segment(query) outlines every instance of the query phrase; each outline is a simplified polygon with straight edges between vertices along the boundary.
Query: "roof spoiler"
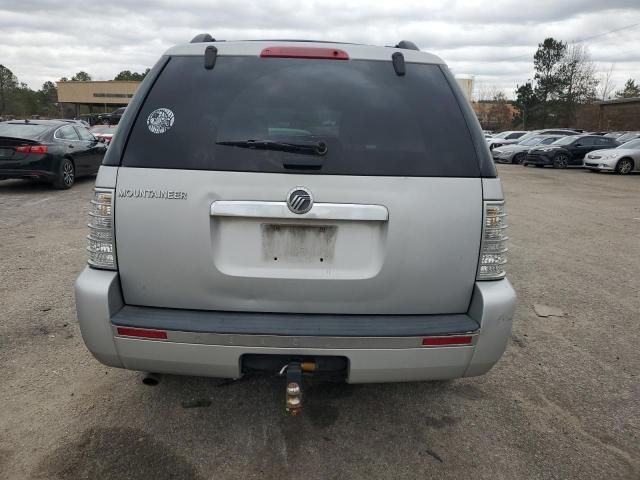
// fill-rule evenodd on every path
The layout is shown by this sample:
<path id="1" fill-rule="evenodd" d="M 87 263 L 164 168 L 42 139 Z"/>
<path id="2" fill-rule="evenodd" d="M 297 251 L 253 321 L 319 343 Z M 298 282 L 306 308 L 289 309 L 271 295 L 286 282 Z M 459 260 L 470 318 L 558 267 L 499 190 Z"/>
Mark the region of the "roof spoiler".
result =
<path id="1" fill-rule="evenodd" d="M 216 40 L 210 34 L 206 33 L 202 33 L 197 35 L 189 42 L 192 43 L 198 43 L 215 42 Z"/>
<path id="2" fill-rule="evenodd" d="M 420 50 L 415 43 L 407 40 L 401 40 L 396 46 L 395 44 L 395 48 L 414 50 L 418 51 Z"/>

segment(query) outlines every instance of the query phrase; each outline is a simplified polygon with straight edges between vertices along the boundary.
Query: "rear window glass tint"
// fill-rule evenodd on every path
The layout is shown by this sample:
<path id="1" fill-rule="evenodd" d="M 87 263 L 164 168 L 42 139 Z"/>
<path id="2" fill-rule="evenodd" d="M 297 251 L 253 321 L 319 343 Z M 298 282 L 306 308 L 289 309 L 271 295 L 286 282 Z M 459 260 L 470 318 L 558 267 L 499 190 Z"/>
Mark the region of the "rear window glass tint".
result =
<path id="1" fill-rule="evenodd" d="M 0 137 L 12 137 L 28 139 L 36 139 L 48 130 L 50 130 L 52 126 L 26 123 L 0 123 Z"/>
<path id="2" fill-rule="evenodd" d="M 123 166 L 207 170 L 300 173 L 300 169 L 287 169 L 283 165 L 298 165 L 306 160 L 322 164 L 308 173 L 354 175 L 444 176 L 468 177 L 480 176 L 478 162 L 471 138 L 460 108 L 440 68 L 436 65 L 408 64 L 406 77 L 397 76 L 390 62 L 287 59 L 267 59 L 256 57 L 219 57 L 213 70 L 204 69 L 202 57 L 174 57 L 168 63 L 151 90 L 139 112 L 122 159 Z M 324 142 L 328 148 L 326 155 L 316 158 L 303 153 L 241 148 L 216 144 L 223 141 L 266 140 L 288 142 Z M 168 121 L 156 126 L 158 115 Z"/>

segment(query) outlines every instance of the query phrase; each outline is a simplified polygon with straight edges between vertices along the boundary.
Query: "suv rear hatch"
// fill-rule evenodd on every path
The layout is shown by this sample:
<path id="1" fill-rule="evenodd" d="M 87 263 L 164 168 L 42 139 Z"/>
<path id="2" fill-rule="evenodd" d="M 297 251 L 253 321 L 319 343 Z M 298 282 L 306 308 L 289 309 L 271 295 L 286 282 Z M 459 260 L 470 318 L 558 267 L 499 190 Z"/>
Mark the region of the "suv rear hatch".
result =
<path id="1" fill-rule="evenodd" d="M 138 110 L 122 155 L 115 201 L 115 231 L 119 273 L 126 303 L 131 305 L 210 310 L 353 314 L 438 314 L 467 312 L 476 275 L 483 217 L 482 187 L 476 151 L 463 114 L 441 65 L 408 63 L 406 76 L 397 75 L 390 61 L 284 58 L 219 55 L 213 69 L 204 69 L 202 56 L 171 56 Z M 313 206 L 308 213 L 293 213 L 286 204 L 289 193 L 300 187 L 311 194 Z"/>

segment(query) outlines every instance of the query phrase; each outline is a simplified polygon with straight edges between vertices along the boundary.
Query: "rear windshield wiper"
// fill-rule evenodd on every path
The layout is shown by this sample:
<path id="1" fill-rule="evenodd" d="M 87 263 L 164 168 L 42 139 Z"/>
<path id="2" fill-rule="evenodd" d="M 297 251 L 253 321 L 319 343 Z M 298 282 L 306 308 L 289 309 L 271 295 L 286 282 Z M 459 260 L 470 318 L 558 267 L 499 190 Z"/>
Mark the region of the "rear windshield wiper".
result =
<path id="1" fill-rule="evenodd" d="M 218 145 L 234 146 L 236 147 L 267 150 L 271 150 L 291 152 L 325 156 L 328 150 L 326 143 L 322 142 L 308 142 L 304 143 L 284 142 L 269 140 L 259 140 L 249 139 L 251 140 L 233 141 L 220 141 L 215 143 Z"/>

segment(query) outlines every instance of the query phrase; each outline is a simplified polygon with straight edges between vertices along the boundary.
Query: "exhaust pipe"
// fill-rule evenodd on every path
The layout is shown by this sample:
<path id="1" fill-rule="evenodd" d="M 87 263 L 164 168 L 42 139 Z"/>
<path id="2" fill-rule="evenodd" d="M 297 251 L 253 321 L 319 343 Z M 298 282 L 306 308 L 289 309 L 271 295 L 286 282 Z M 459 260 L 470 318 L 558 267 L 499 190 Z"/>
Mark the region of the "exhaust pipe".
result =
<path id="1" fill-rule="evenodd" d="M 143 372 L 142 382 L 144 385 L 151 386 L 156 386 L 160 383 L 161 377 L 159 374 L 149 372 L 145 372 L 144 374 Z"/>

